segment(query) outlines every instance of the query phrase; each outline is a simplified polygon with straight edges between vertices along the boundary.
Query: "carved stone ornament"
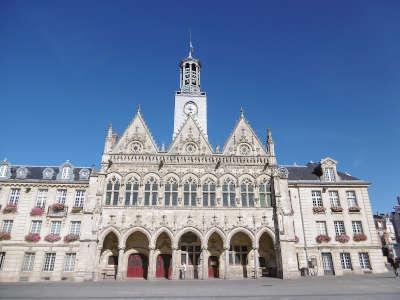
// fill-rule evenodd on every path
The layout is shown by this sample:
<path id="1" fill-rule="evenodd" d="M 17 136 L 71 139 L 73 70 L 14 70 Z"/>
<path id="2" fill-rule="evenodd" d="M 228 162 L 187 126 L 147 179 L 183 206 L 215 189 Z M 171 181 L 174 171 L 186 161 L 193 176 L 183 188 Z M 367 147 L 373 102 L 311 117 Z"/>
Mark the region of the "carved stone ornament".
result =
<path id="1" fill-rule="evenodd" d="M 280 167 L 277 171 L 277 175 L 282 179 L 288 179 L 289 173 L 288 169 L 283 167 Z"/>

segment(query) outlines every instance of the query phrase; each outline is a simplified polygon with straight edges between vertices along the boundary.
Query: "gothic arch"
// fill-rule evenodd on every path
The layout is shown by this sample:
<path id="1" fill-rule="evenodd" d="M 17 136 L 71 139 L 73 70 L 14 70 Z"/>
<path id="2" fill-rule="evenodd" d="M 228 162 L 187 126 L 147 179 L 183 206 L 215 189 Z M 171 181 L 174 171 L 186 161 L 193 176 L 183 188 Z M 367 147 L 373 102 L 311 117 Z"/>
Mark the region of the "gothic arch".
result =
<path id="1" fill-rule="evenodd" d="M 182 184 L 187 180 L 190 178 L 193 178 L 198 186 L 200 182 L 199 181 L 198 175 L 197 177 L 196 175 L 192 173 L 187 173 L 189 174 L 184 174 L 186 175 L 182 176 L 181 182 Z"/>
<path id="2" fill-rule="evenodd" d="M 239 185 L 243 183 L 246 179 L 250 180 L 252 183 L 254 187 L 256 183 L 255 177 L 247 173 L 240 175 L 238 179 Z"/>
<path id="3" fill-rule="evenodd" d="M 229 248 L 231 241 L 232 237 L 237 233 L 241 232 L 247 235 L 250 239 L 252 243 L 252 246 L 255 246 L 255 241 L 254 234 L 248 229 L 244 227 L 236 227 L 236 228 L 230 231 L 228 235 L 226 240 L 227 244 L 226 245 L 225 244 L 226 248 Z"/>
<path id="4" fill-rule="evenodd" d="M 177 248 L 181 237 L 186 233 L 191 232 L 198 236 L 202 245 L 204 244 L 203 241 L 203 236 L 200 230 L 194 227 L 189 226 L 184 228 L 176 234 L 175 238 L 173 241 L 173 248 Z"/>
<path id="5" fill-rule="evenodd" d="M 226 245 L 226 236 L 222 229 L 219 228 L 219 227 L 215 227 L 211 229 L 205 234 L 203 242 L 203 247 L 207 247 L 207 246 L 209 239 L 213 233 L 217 233 L 221 238 L 223 242 L 224 245 Z"/>
<path id="6" fill-rule="evenodd" d="M 265 182 L 270 182 L 272 181 L 272 177 L 270 175 L 266 174 L 261 174 L 263 175 L 258 176 L 256 180 L 258 186 L 259 185 L 260 185 Z"/>
<path id="7" fill-rule="evenodd" d="M 118 238 L 119 246 L 120 248 L 121 246 L 121 234 L 118 230 L 118 229 L 113 226 L 109 226 L 100 233 L 98 240 L 98 245 L 101 245 L 102 248 L 105 239 L 109 233 L 113 232 L 116 236 Z"/>
<path id="8" fill-rule="evenodd" d="M 131 228 L 124 233 L 121 238 L 121 243 L 122 247 L 125 247 L 127 241 L 130 236 L 131 235 L 135 232 L 139 232 L 143 233 L 146 237 L 149 244 L 150 244 L 151 240 L 151 236 L 150 232 L 146 229 L 145 228 L 136 226 L 136 227 Z"/>
<path id="9" fill-rule="evenodd" d="M 259 241 L 261 237 L 266 232 L 271 239 L 274 245 L 275 245 L 276 241 L 275 239 L 275 235 L 273 231 L 273 230 L 268 227 L 264 227 L 264 228 L 258 231 L 256 235 L 255 242 L 256 247 L 258 248 L 259 246 Z"/>
<path id="10" fill-rule="evenodd" d="M 218 178 L 214 175 L 209 173 L 204 175 L 200 177 L 200 183 L 203 185 L 206 181 L 210 179 L 214 181 L 217 186 L 218 182 Z"/>
<path id="11" fill-rule="evenodd" d="M 174 240 L 174 236 L 172 232 L 169 228 L 165 227 L 161 227 L 153 234 L 152 239 L 150 243 L 150 248 L 152 248 L 156 246 L 156 243 L 158 238 L 162 233 L 166 233 L 169 237 L 171 241 L 172 244 Z"/>
<path id="12" fill-rule="evenodd" d="M 141 177 L 138 173 L 134 172 L 131 172 L 127 174 L 124 179 L 124 183 L 126 184 L 130 179 L 134 178 L 138 180 L 140 185 L 141 181 Z"/>
<path id="13" fill-rule="evenodd" d="M 224 181 L 228 179 L 230 179 L 235 185 L 236 187 L 238 182 L 238 181 L 236 177 L 232 174 L 230 173 L 226 173 L 222 175 L 219 179 L 219 185 L 223 185 Z"/>
<path id="14" fill-rule="evenodd" d="M 178 174 L 174 172 L 169 172 L 163 176 L 162 179 L 162 183 L 165 185 L 168 180 L 168 179 L 173 178 L 176 180 L 178 184 L 182 183 L 180 182 L 180 178 Z"/>
<path id="15" fill-rule="evenodd" d="M 151 177 L 153 177 L 158 181 L 156 182 L 160 183 L 160 177 L 157 173 L 151 172 L 147 173 L 143 176 L 143 180 L 142 183 L 145 184 L 146 184 L 147 180 Z"/>
<path id="16" fill-rule="evenodd" d="M 119 180 L 121 184 L 122 181 L 122 177 L 123 178 L 122 174 L 119 173 L 115 171 L 113 171 L 109 173 L 106 176 L 106 182 L 107 182 L 114 177 L 118 180 Z"/>

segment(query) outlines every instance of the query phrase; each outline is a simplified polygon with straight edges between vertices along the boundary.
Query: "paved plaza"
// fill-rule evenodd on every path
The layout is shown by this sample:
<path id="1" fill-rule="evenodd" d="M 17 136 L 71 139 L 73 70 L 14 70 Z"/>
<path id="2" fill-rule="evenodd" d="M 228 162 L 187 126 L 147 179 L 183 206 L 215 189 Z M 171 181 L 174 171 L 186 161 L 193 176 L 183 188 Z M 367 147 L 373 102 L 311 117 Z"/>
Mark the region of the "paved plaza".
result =
<path id="1" fill-rule="evenodd" d="M 82 283 L 60 282 L 25 283 L 0 283 L 0 299 L 287 299 L 364 299 L 400 299 L 400 279 L 396 279 L 391 273 L 380 275 L 351 276 L 335 277 L 303 278 L 296 280 L 283 280 L 271 278 L 252 280 L 226 280 L 188 281 L 159 281 L 89 282 Z"/>

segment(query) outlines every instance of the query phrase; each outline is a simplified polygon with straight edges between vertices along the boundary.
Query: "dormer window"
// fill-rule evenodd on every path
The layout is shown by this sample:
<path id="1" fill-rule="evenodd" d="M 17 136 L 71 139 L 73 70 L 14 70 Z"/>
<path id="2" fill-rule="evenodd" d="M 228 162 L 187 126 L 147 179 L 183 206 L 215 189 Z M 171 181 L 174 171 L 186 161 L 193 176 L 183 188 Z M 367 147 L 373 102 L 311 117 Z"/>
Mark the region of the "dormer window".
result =
<path id="1" fill-rule="evenodd" d="M 7 176 L 8 170 L 8 165 L 6 164 L 2 165 L 0 165 L 0 178 L 8 177 Z"/>
<path id="2" fill-rule="evenodd" d="M 61 179 L 66 180 L 70 179 L 70 177 L 71 167 L 67 166 L 66 166 L 62 168 L 62 174 Z"/>
<path id="3" fill-rule="evenodd" d="M 331 182 L 335 182 L 335 171 L 333 167 L 326 167 L 324 170 L 324 181 Z"/>

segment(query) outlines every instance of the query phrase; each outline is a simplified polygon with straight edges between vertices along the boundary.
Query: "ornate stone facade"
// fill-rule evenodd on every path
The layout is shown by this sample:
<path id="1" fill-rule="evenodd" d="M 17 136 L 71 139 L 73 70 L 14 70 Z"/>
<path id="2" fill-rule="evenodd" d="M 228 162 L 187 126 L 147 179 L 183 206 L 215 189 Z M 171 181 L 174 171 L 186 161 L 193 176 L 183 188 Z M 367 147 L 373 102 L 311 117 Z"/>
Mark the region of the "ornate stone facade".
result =
<path id="1" fill-rule="evenodd" d="M 119 137 L 110 126 L 107 133 L 100 169 L 76 168 L 68 162 L 59 167 L 35 167 L 10 165 L 7 161 L 0 164 L 0 195 L 2 230 L 0 235 L 1 281 L 74 280 L 93 280 L 139 278 L 194 279 L 275 276 L 283 278 L 296 278 L 307 268 L 318 275 L 351 272 L 381 272 L 385 270 L 373 221 L 367 188 L 368 183 L 336 170 L 337 162 L 329 158 L 306 166 L 278 166 L 271 131 L 268 129 L 265 146 L 258 138 L 242 113 L 222 149 L 215 149 L 208 143 L 205 94 L 200 89 L 200 62 L 190 55 L 181 62 L 181 89 L 176 96 L 174 136 L 167 150 L 158 147 L 139 109 L 124 133 Z"/>

